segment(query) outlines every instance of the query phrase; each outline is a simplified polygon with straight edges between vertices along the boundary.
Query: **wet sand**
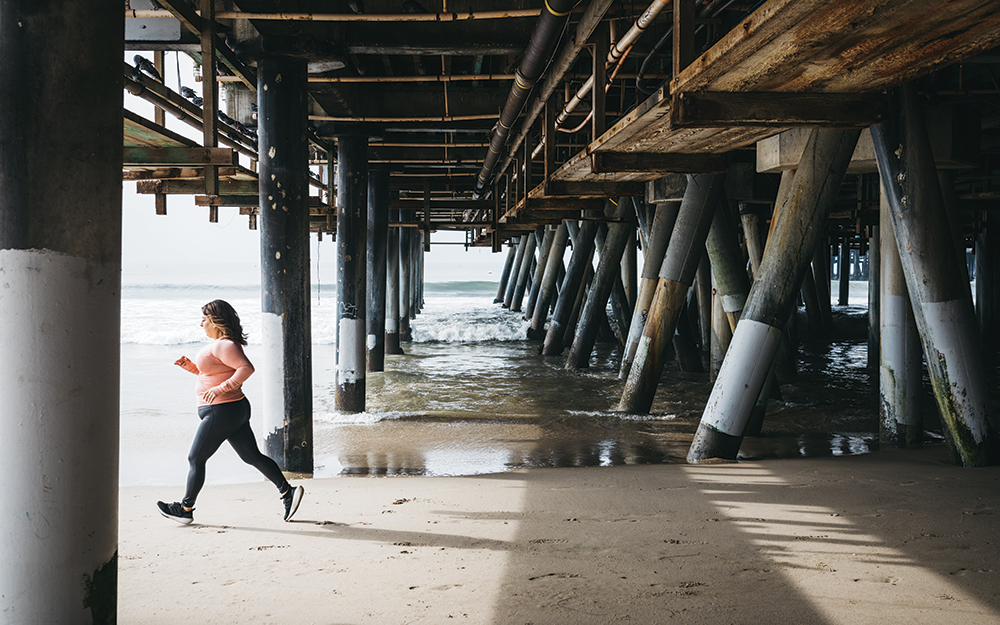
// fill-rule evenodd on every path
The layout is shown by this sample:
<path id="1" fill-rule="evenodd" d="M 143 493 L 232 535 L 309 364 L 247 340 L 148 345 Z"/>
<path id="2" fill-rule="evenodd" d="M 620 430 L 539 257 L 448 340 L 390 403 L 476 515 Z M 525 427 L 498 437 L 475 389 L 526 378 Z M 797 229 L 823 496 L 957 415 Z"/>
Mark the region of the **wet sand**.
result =
<path id="1" fill-rule="evenodd" d="M 528 470 L 470 477 L 335 478 L 300 481 L 308 491 L 294 523 L 283 523 L 274 487 L 267 483 L 208 485 L 200 497 L 193 526 L 181 526 L 158 515 L 154 503 L 177 488 L 130 486 L 121 489 L 119 622 L 126 623 L 216 623 L 335 624 L 470 623 L 499 625 L 609 623 L 926 623 L 947 624 L 1000 623 L 1000 467 L 970 470 L 949 466 L 944 446 L 913 451 L 885 451 L 859 456 L 759 460 L 715 465 L 660 465 Z"/>

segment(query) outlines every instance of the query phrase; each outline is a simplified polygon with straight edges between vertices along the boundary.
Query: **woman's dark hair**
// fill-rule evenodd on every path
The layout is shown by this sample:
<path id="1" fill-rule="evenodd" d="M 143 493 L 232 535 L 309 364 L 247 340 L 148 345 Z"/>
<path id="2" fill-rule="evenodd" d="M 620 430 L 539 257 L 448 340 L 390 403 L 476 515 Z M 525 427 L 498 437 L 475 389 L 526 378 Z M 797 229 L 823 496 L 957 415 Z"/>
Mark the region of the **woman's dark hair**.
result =
<path id="1" fill-rule="evenodd" d="M 210 302 L 202 307 L 202 313 L 211 320 L 212 323 L 219 327 L 222 332 L 224 337 L 240 345 L 247 345 L 247 338 L 242 328 L 239 317 L 234 308 L 228 302 L 218 299 Z"/>

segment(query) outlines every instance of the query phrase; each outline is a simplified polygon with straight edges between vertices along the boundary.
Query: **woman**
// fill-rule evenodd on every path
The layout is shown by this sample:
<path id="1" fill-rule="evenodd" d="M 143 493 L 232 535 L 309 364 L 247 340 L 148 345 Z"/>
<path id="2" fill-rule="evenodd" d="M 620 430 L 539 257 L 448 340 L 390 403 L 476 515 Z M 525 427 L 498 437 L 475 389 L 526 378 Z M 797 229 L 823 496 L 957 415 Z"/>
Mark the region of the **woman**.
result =
<path id="1" fill-rule="evenodd" d="M 196 497 L 204 484 L 206 462 L 218 449 L 227 440 L 243 461 L 255 467 L 278 488 L 284 507 L 284 521 L 290 521 L 298 508 L 304 493 L 303 486 L 292 487 L 286 480 L 277 464 L 259 451 L 255 437 L 249 425 L 250 405 L 240 387 L 255 370 L 241 348 L 247 343 L 238 315 L 230 304 L 222 300 L 215 300 L 202 307 L 203 318 L 201 326 L 212 341 L 198 352 L 193 361 L 182 355 L 174 364 L 197 376 L 195 387 L 198 403 L 198 414 L 201 421 L 189 454 L 190 467 L 185 496 L 182 501 L 168 504 L 161 501 L 157 504 L 162 515 L 183 524 L 191 524 Z"/>

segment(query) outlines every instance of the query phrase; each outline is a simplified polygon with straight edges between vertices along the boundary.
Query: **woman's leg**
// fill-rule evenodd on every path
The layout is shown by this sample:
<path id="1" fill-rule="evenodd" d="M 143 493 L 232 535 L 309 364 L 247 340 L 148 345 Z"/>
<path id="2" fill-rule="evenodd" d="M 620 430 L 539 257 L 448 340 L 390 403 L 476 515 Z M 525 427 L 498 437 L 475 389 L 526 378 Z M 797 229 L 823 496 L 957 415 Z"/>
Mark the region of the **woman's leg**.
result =
<path id="1" fill-rule="evenodd" d="M 260 452 L 256 440 L 249 423 L 250 404 L 247 400 L 247 420 L 232 434 L 227 438 L 230 444 L 244 462 L 256 468 L 270 481 L 277 487 L 280 493 L 286 492 L 290 487 L 276 462 L 269 457 Z"/>
<path id="2" fill-rule="evenodd" d="M 199 415 L 202 419 L 189 452 L 189 471 L 185 496 L 181 503 L 188 508 L 192 508 L 200 491 L 204 484 L 206 462 L 218 449 L 225 440 L 242 424 L 246 423 L 249 416 L 249 408 L 242 410 L 234 405 L 240 402 L 228 403 L 199 407 Z"/>

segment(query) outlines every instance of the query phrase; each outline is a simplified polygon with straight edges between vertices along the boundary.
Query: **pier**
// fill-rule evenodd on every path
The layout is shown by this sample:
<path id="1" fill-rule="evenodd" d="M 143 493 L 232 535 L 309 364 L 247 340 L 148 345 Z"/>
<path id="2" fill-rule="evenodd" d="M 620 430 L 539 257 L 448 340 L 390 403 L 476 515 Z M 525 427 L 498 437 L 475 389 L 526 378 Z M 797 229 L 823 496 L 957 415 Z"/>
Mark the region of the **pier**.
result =
<path id="1" fill-rule="evenodd" d="M 835 332 L 831 287 L 836 276 L 838 308 L 847 304 L 851 280 L 868 280 L 868 365 L 880 417 L 877 445 L 901 459 L 925 440 L 915 400 L 926 369 L 950 463 L 972 471 L 1000 463 L 1000 417 L 992 400 L 1000 351 L 1000 10 L 994 0 L 919 1 L 765 0 L 758 2 L 562 0 L 475 3 L 471 8 L 444 2 L 276 2 L 272 0 L 131 0 L 126 3 L 12 0 L 0 6 L 0 55 L 10 66 L 0 79 L 0 449 L 5 464 L 4 561 L 0 574 L 0 622 L 112 623 L 118 600 L 118 419 L 123 181 L 152 198 L 162 220 L 181 202 L 203 208 L 207 222 L 217 222 L 220 208 L 235 209 L 261 240 L 262 429 L 266 451 L 286 472 L 309 475 L 314 469 L 309 238 L 336 240 L 337 282 L 335 407 L 346 414 L 366 411 L 366 381 L 385 370 L 388 358 L 405 358 L 424 300 L 425 261 L 443 231 L 461 232 L 464 246 L 490 249 L 502 267 L 494 305 L 528 322 L 525 338 L 568 376 L 590 367 L 597 342 L 614 344 L 616 388 L 607 413 L 642 418 L 664 392 L 665 365 L 711 375 L 711 391 L 683 458 L 692 476 L 738 460 L 745 440 L 766 431 L 768 404 L 796 374 L 801 339 L 829 340 Z M 189 83 L 167 67 L 183 58 L 196 67 Z M 152 111 L 148 116 L 121 105 L 125 95 Z"/>

